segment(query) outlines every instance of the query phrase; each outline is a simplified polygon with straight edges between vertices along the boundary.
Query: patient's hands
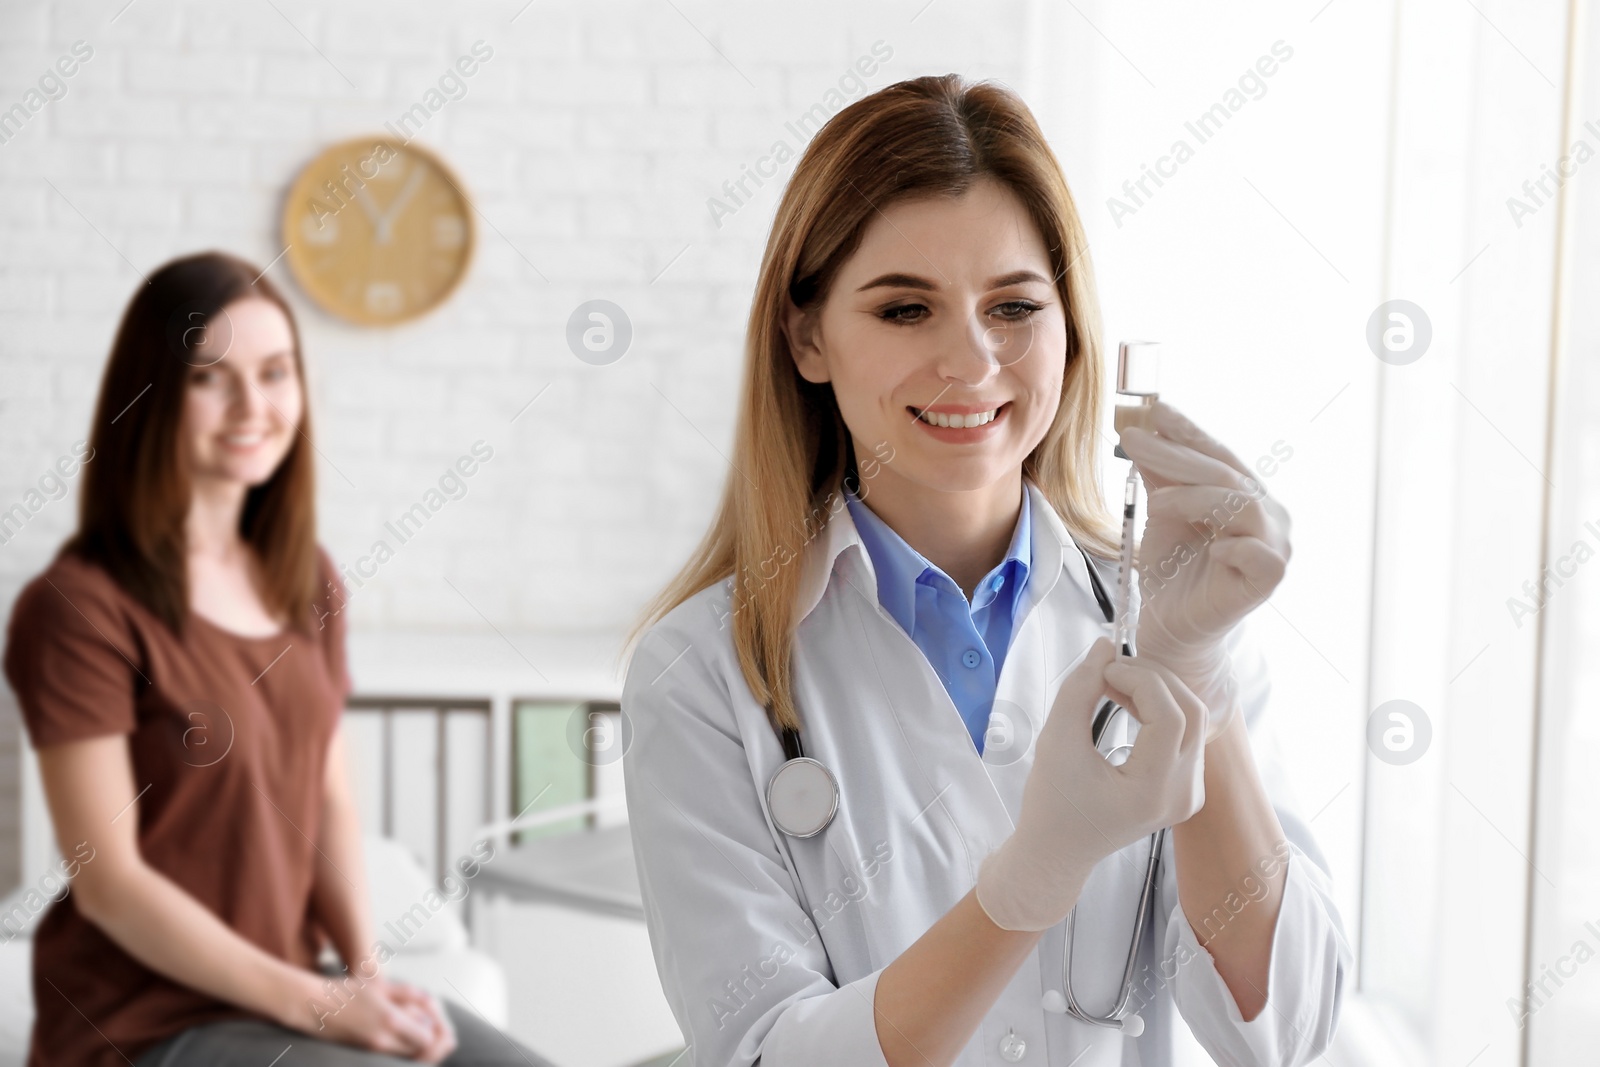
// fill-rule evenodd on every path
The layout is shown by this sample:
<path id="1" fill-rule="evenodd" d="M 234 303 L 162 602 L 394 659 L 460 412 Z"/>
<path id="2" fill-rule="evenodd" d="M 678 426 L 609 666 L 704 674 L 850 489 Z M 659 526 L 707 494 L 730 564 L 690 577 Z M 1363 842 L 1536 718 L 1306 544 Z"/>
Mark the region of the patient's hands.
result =
<path id="1" fill-rule="evenodd" d="M 406 984 L 390 981 L 380 975 L 365 982 L 341 1007 L 337 1001 L 330 1003 L 322 988 L 322 976 L 307 975 L 315 980 L 314 1000 L 324 1006 L 320 1013 L 310 1011 L 294 1017 L 288 1024 L 322 1039 L 436 1065 L 456 1049 L 456 1035 L 440 1003 L 430 992 Z"/>
<path id="2" fill-rule="evenodd" d="M 456 1037 L 448 1017 L 436 997 L 431 993 L 421 988 L 396 982 L 388 982 L 388 989 L 396 1003 L 406 1007 L 419 1024 L 430 1030 L 434 1036 L 433 1042 L 420 1050 L 414 1057 L 420 1062 L 437 1064 L 451 1054 L 456 1048 Z"/>

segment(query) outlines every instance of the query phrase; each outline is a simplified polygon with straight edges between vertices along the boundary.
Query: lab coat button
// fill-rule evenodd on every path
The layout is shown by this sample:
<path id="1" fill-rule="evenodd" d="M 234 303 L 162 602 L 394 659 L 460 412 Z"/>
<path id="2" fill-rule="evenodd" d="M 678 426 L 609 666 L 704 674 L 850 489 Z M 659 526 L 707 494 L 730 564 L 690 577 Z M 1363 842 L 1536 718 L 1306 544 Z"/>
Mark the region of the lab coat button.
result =
<path id="1" fill-rule="evenodd" d="M 961 660 L 964 666 L 970 669 L 975 669 L 981 664 L 982 660 L 981 654 L 975 649 L 968 649 L 962 653 Z"/>
<path id="2" fill-rule="evenodd" d="M 1006 1061 L 1012 1063 L 1020 1062 L 1025 1056 L 1027 1046 L 1025 1040 L 1008 1028 L 1008 1034 L 999 1042 L 999 1054 Z"/>

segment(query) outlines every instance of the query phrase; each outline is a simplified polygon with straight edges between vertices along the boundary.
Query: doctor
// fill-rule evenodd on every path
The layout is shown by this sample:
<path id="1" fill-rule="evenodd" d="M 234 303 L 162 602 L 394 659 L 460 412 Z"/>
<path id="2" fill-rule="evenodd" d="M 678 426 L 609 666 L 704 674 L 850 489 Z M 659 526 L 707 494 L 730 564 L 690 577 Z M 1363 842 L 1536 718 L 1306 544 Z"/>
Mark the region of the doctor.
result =
<path id="1" fill-rule="evenodd" d="M 901 82 L 845 108 L 809 144 L 780 202 L 754 295 L 734 451 L 718 516 L 689 564 L 652 607 L 630 663 L 622 703 L 634 735 L 624 763 L 632 833 L 655 961 L 693 1062 L 703 1067 L 1032 1063 L 1080 1067 L 1171 1064 L 1175 1008 L 1217 1063 L 1255 1067 L 1303 1065 L 1329 1045 L 1351 957 L 1310 830 L 1268 794 L 1248 734 L 1264 712 L 1268 685 L 1238 622 L 1277 586 L 1289 555 L 1288 518 L 1232 454 L 1167 405 L 1120 439 L 1150 489 L 1137 657 L 1114 655 L 1089 568 L 1114 583 L 1116 542 L 1096 488 L 1102 360 L 1085 235 L 1057 163 L 1026 106 L 1007 90 L 950 76 Z M 783 832 L 769 802 L 769 782 L 786 760 L 785 728 L 837 783 L 837 810 L 812 837 Z M 1066 919 L 1075 906 L 1071 993 L 1087 1013 L 1108 1015 L 1127 987 L 1139 1025 L 1094 1025 L 1062 1012 Z M 1159 877 L 1129 983 L 1123 977 L 1153 839 L 1162 827 Z M 1089 723 L 1106 695 L 1125 707 L 1095 745 Z"/>

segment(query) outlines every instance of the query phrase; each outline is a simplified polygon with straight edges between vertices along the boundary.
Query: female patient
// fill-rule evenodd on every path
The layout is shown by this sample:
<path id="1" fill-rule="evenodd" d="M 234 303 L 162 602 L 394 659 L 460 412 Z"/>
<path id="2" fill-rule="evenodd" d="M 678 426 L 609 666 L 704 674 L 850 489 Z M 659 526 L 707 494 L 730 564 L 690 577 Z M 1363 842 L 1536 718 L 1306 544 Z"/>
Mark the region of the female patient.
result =
<path id="1" fill-rule="evenodd" d="M 16 601 L 5 656 L 5 671 L 19 698 L 62 853 L 84 857 L 72 891 L 44 917 L 36 935 L 32 985 L 37 1012 L 28 1064 L 95 1065 L 267 1064 L 293 1045 L 292 1063 L 373 1067 L 405 1061 L 460 1065 L 543 1063 L 471 1014 L 381 976 L 368 906 L 355 808 L 346 781 L 340 715 L 350 684 L 346 672 L 339 578 L 315 542 L 312 447 L 297 329 L 287 303 L 251 264 L 210 252 L 170 262 L 137 291 L 119 328 L 96 405 L 78 531 Z M 314 968 L 325 935 L 352 969 L 336 993 Z"/>

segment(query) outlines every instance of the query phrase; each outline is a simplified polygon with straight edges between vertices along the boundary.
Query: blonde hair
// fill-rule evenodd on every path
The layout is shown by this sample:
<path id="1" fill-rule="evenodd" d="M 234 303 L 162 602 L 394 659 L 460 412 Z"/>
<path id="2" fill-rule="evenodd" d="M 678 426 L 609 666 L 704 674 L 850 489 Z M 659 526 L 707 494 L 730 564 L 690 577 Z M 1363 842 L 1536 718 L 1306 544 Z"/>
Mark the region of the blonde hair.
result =
<path id="1" fill-rule="evenodd" d="M 818 307 L 877 212 L 892 201 L 934 195 L 960 196 L 982 177 L 997 179 L 1023 200 L 1048 249 L 1067 320 L 1067 357 L 1060 404 L 1045 437 L 1024 462 L 1023 473 L 1041 489 L 1072 535 L 1086 550 L 1109 559 L 1117 555 L 1116 534 L 1098 486 L 1101 361 L 1098 314 L 1085 234 L 1058 162 L 1024 102 L 1006 87 L 948 74 L 898 82 L 849 106 L 824 125 L 807 147 L 782 196 L 764 254 L 747 327 L 745 364 L 731 465 L 715 518 L 698 547 L 671 583 L 651 602 L 629 636 L 629 647 L 648 626 L 707 587 L 733 576 L 733 641 L 747 686 L 779 728 L 800 727 L 790 685 L 793 612 L 805 548 L 838 507 L 837 492 L 852 467 L 851 441 L 829 385 L 808 383 L 798 373 L 781 326 L 788 299 L 803 309 Z"/>

